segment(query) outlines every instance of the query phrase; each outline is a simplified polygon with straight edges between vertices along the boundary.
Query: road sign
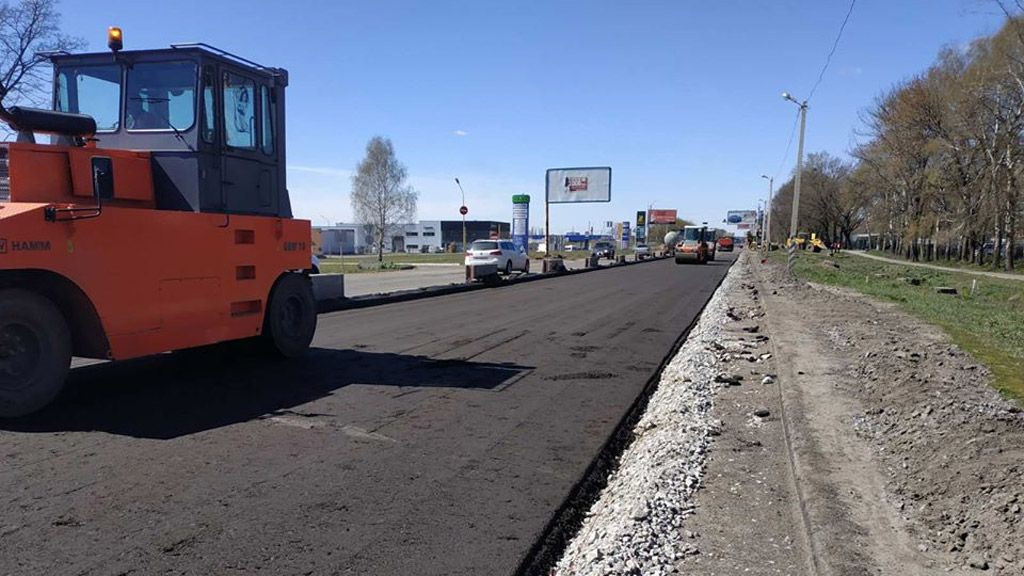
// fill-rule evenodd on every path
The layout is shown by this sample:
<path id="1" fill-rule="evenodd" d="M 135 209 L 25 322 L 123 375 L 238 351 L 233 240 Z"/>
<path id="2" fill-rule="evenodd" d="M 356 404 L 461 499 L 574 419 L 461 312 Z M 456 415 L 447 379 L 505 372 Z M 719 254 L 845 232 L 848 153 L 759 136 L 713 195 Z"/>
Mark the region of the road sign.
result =
<path id="1" fill-rule="evenodd" d="M 529 206 L 530 196 L 523 194 L 519 194 L 512 197 L 513 206 L 512 209 L 512 224 L 511 237 L 517 248 L 524 252 L 528 251 Z"/>
<path id="2" fill-rule="evenodd" d="M 464 216 L 468 214 L 468 210 L 467 206 L 463 205 L 464 206 L 461 206 L 459 210 L 460 214 Z"/>
<path id="3" fill-rule="evenodd" d="M 636 220 L 635 237 L 637 243 L 644 243 L 646 240 L 646 211 L 636 211 Z"/>

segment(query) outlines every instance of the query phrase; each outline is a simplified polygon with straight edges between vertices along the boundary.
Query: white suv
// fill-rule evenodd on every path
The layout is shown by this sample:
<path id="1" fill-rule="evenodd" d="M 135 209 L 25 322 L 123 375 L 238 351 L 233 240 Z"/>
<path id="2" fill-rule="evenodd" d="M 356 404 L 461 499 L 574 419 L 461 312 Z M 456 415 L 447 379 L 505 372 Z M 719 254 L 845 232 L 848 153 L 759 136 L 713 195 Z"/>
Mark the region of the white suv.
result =
<path id="1" fill-rule="evenodd" d="M 526 253 L 517 249 L 511 241 L 505 240 L 477 240 L 472 242 L 465 255 L 465 266 L 488 264 L 495 264 L 500 272 L 510 275 L 513 270 L 529 272 L 529 258 Z"/>

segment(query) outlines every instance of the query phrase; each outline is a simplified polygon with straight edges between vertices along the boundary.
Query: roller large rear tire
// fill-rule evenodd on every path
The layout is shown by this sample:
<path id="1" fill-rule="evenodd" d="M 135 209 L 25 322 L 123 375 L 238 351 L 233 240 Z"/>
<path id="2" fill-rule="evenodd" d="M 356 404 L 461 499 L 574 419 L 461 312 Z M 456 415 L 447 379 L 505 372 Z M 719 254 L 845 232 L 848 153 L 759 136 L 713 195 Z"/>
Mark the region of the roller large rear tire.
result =
<path id="1" fill-rule="evenodd" d="M 288 273 L 277 281 L 271 293 L 265 317 L 262 336 L 267 348 L 273 353 L 285 358 L 292 358 L 300 356 L 308 350 L 316 329 L 317 321 L 317 312 L 310 279 L 302 274 Z"/>
<path id="2" fill-rule="evenodd" d="M 37 294 L 21 289 L 0 289 L 0 417 L 7 418 L 23 416 L 39 410 L 51 402 L 62 389 L 69 370 L 72 353 L 71 334 L 64 316 L 51 301 Z"/>

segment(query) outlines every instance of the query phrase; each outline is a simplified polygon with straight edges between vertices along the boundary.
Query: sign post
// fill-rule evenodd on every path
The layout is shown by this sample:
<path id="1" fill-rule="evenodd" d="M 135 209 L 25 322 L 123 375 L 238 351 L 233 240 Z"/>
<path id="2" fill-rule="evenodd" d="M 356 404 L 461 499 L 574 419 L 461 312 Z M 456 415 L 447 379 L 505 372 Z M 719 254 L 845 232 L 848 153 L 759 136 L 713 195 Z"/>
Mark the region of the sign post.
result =
<path id="1" fill-rule="evenodd" d="M 636 222 L 635 235 L 637 244 L 646 243 L 646 211 L 636 211 Z"/>
<path id="2" fill-rule="evenodd" d="M 577 168 L 555 168 L 546 170 L 545 201 L 545 254 L 551 254 L 550 217 L 550 204 L 557 203 L 571 203 L 610 202 L 611 180 L 611 167 L 579 167 Z"/>
<path id="3" fill-rule="evenodd" d="M 462 216 L 463 226 L 463 236 L 462 249 L 464 252 L 468 249 L 466 245 L 467 239 L 466 220 L 466 216 L 468 213 L 468 206 L 462 205 L 459 210 L 459 211 Z"/>

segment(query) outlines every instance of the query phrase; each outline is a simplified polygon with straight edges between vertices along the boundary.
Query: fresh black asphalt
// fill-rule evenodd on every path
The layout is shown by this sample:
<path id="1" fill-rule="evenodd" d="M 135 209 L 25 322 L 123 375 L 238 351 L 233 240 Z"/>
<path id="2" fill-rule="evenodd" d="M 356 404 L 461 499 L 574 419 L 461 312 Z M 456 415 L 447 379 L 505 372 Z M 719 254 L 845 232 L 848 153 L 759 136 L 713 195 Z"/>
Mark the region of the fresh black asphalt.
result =
<path id="1" fill-rule="evenodd" d="M 283 363 L 252 357 L 249 351 L 226 347 L 74 369 L 68 390 L 55 406 L 29 419 L 0 424 L 0 574 L 345 574 L 402 575 L 509 574 L 514 570 L 683 331 L 692 322 L 727 271 L 728 262 L 683 266 L 665 260 L 497 288 L 321 315 L 313 349 L 307 358 Z"/>

